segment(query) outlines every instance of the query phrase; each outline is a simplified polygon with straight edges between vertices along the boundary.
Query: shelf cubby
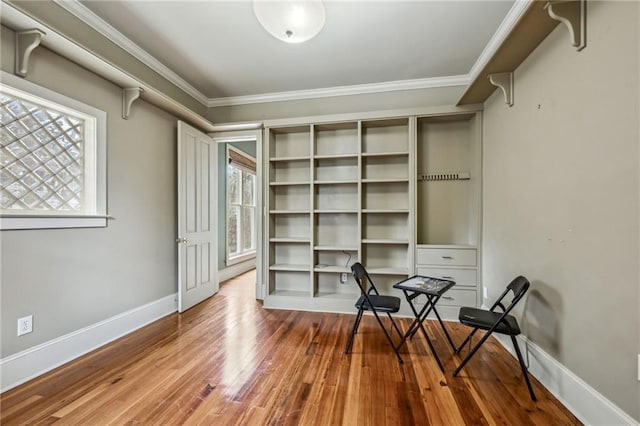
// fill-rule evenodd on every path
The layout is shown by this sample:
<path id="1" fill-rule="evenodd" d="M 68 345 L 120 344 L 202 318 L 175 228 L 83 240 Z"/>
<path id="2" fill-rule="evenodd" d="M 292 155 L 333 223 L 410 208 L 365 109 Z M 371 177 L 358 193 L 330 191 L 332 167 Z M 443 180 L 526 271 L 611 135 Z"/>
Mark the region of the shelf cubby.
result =
<path id="1" fill-rule="evenodd" d="M 362 190 L 362 208 L 372 210 L 409 210 L 409 181 L 401 181 L 399 182 L 364 182 Z"/>
<path id="2" fill-rule="evenodd" d="M 275 270 L 300 271 L 310 271 L 310 244 L 303 242 L 272 242 L 270 245 L 270 252 L 271 258 L 270 265 L 270 269 Z"/>
<path id="3" fill-rule="evenodd" d="M 358 247 L 360 242 L 360 233 L 358 227 L 358 215 L 355 213 L 340 213 L 336 214 L 332 213 L 323 214 L 323 213 L 314 214 L 314 246 L 341 247 Z"/>
<path id="4" fill-rule="evenodd" d="M 305 183 L 309 184 L 311 180 L 310 165 L 310 159 L 298 159 L 294 160 L 278 161 L 271 162 L 270 169 L 270 185 L 281 184 L 301 184 Z"/>
<path id="5" fill-rule="evenodd" d="M 269 159 L 275 159 L 300 158 L 309 158 L 311 155 L 310 145 L 311 141 L 310 126 L 297 126 L 281 128 L 274 128 L 270 129 L 269 146 Z"/>
<path id="6" fill-rule="evenodd" d="M 340 273 L 331 274 L 323 273 L 314 273 L 315 290 L 314 295 L 315 297 L 332 299 L 344 299 L 355 302 L 359 296 L 359 290 L 350 272 L 349 273 L 347 283 L 340 283 Z"/>
<path id="7" fill-rule="evenodd" d="M 382 274 L 405 275 L 409 275 L 409 243 L 387 244 L 368 244 L 363 242 L 362 255 L 362 262 L 371 274 Z"/>
<path id="8" fill-rule="evenodd" d="M 324 156 L 329 157 L 348 155 L 357 155 L 359 151 L 358 140 L 358 122 L 345 122 L 343 123 L 334 123 L 318 125 L 314 125 L 315 137 L 314 146 L 315 144 L 314 155 L 320 157 Z"/>
<path id="9" fill-rule="evenodd" d="M 302 298 L 311 296 L 311 274 L 308 272 L 281 270 L 269 270 L 270 285 L 269 294 L 274 295 L 294 297 L 298 297 Z"/>
<path id="10" fill-rule="evenodd" d="M 362 154 L 383 154 L 397 152 L 409 152 L 409 125 L 407 118 L 375 120 L 362 122 Z"/>
<path id="11" fill-rule="evenodd" d="M 371 181 L 376 180 L 380 181 L 391 180 L 403 180 L 408 181 L 409 177 L 408 158 L 408 153 L 402 153 L 404 154 L 382 155 L 363 157 L 362 175 L 362 179 L 366 181 Z"/>
<path id="12" fill-rule="evenodd" d="M 282 211 L 302 211 L 310 209 L 310 185 L 289 185 L 287 186 L 276 186 L 271 188 L 270 200 L 271 210 Z"/>
<path id="13" fill-rule="evenodd" d="M 356 183 L 358 180 L 358 156 L 348 156 L 350 157 L 318 158 L 314 159 L 314 181 L 323 183 L 342 182 L 352 182 Z"/>
<path id="14" fill-rule="evenodd" d="M 339 184 L 326 184 L 315 185 L 314 210 L 352 211 L 356 212 L 358 208 L 358 186 L 354 183 L 341 183 Z"/>
<path id="15" fill-rule="evenodd" d="M 311 216 L 307 213 L 303 213 L 301 214 L 271 215 L 269 221 L 270 239 L 292 239 L 306 241 L 310 241 L 312 233 L 311 232 Z"/>
<path id="16" fill-rule="evenodd" d="M 316 249 L 314 252 L 314 271 L 321 273 L 350 273 L 350 266 L 357 260 L 357 250 L 339 250 L 341 249 L 320 250 Z"/>
<path id="17" fill-rule="evenodd" d="M 409 211 L 398 213 L 367 213 L 362 215 L 362 236 L 363 240 L 373 240 L 392 241 L 396 240 L 411 241 L 411 231 L 409 227 Z"/>

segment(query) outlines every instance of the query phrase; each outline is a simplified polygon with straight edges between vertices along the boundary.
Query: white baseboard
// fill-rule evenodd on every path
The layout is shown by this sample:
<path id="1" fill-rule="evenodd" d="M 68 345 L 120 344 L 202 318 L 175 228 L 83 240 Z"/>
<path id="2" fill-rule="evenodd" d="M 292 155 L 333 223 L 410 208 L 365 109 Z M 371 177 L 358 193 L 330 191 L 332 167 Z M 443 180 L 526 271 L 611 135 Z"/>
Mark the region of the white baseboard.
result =
<path id="1" fill-rule="evenodd" d="M 635 420 L 547 353 L 534 343 L 519 335 L 518 342 L 530 372 L 539 381 L 582 422 L 587 425 L 605 425 L 609 426 L 620 425 L 640 425 Z M 515 353 L 510 339 L 506 336 L 494 334 L 500 343 L 515 357 Z"/>
<path id="2" fill-rule="evenodd" d="M 177 295 L 173 294 L 70 333 L 4 358 L 0 360 L 0 392 L 6 391 L 28 381 L 104 345 L 165 316 L 177 311 Z"/>
<path id="3" fill-rule="evenodd" d="M 227 267 L 223 269 L 220 269 L 218 273 L 219 277 L 218 278 L 221 283 L 225 281 L 235 277 L 256 267 L 256 259 L 252 257 L 252 259 L 233 265 Z"/>

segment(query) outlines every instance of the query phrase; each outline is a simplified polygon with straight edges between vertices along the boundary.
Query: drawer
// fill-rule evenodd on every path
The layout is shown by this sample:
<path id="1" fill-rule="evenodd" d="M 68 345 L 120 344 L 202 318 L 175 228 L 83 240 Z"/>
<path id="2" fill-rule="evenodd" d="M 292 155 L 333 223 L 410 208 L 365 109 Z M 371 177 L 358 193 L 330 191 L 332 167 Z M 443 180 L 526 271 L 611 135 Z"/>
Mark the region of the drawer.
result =
<path id="1" fill-rule="evenodd" d="M 458 286 L 476 287 L 476 269 L 459 269 L 420 267 L 417 268 L 417 274 L 436 278 L 440 278 L 454 281 L 457 287 Z"/>
<path id="2" fill-rule="evenodd" d="M 441 297 L 436 306 L 465 306 L 476 307 L 476 290 L 458 289 L 457 290 L 455 286 L 448 291 Z"/>
<path id="3" fill-rule="evenodd" d="M 416 255 L 416 263 L 419 265 L 440 265 L 463 266 L 476 266 L 476 249 L 438 248 L 418 248 Z"/>

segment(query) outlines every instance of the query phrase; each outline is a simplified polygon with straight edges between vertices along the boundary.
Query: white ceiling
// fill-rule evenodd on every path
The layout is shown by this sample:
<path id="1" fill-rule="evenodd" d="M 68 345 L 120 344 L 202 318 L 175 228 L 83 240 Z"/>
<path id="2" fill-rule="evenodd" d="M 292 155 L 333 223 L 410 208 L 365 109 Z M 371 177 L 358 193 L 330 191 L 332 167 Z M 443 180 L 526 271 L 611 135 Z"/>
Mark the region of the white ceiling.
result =
<path id="1" fill-rule="evenodd" d="M 319 35 L 306 43 L 290 44 L 279 41 L 266 32 L 256 20 L 251 1 L 153 1 L 91 0 L 75 4 L 76 15 L 80 9 L 86 21 L 102 28 L 102 32 L 116 30 L 160 62 L 207 99 L 244 97 L 285 92 L 322 89 L 365 84 L 381 85 L 399 81 L 466 77 L 514 4 L 514 0 L 486 1 L 325 1 L 326 25 Z"/>

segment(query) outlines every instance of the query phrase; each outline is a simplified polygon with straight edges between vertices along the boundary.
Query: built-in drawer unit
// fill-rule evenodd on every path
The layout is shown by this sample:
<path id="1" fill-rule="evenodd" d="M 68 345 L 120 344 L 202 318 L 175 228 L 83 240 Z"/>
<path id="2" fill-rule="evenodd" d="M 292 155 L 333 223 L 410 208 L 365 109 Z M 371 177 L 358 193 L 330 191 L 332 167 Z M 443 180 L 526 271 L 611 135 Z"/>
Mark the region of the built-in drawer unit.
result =
<path id="1" fill-rule="evenodd" d="M 477 280 L 476 279 L 476 269 L 465 269 L 443 268 L 434 268 L 418 266 L 417 269 L 417 274 L 425 276 L 444 279 L 453 281 L 456 283 L 456 287 L 472 287 L 475 289 Z"/>
<path id="2" fill-rule="evenodd" d="M 438 302 L 438 306 L 467 306 L 476 307 L 476 293 L 475 289 L 457 289 L 454 287 L 449 290 L 442 296 Z"/>
<path id="3" fill-rule="evenodd" d="M 419 247 L 416 251 L 416 264 L 420 266 L 422 265 L 455 266 L 476 266 L 476 248 L 441 248 Z"/>

